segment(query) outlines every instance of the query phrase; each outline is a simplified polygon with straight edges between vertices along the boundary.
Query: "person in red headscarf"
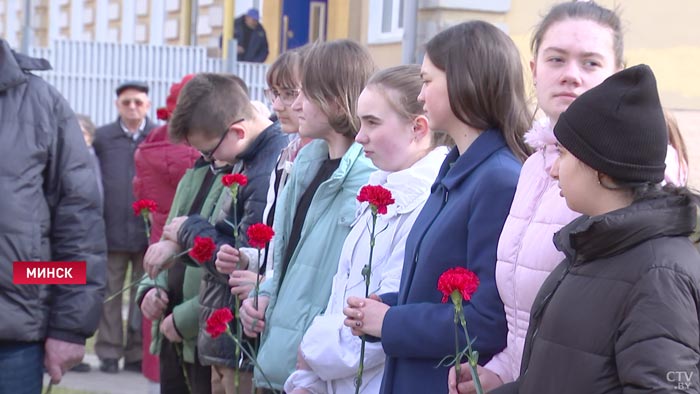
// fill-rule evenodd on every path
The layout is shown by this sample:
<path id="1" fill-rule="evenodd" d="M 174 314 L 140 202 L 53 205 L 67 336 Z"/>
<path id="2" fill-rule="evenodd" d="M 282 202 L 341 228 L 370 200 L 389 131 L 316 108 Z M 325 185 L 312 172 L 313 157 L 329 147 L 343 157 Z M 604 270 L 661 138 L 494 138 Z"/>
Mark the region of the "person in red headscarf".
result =
<path id="1" fill-rule="evenodd" d="M 182 144 L 172 144 L 168 138 L 168 128 L 167 123 L 153 130 L 139 146 L 135 153 L 135 176 L 133 180 L 133 188 L 136 200 L 147 199 L 154 200 L 157 204 L 157 209 L 151 214 L 151 233 L 149 244 L 159 241 L 179 182 L 186 170 L 192 166 L 200 155 L 196 149 Z M 152 327 L 151 320 L 144 317 L 142 326 L 143 348 L 142 372 L 146 378 L 155 383 L 160 382 L 159 363 L 159 356 L 149 352 L 152 337 L 151 333 Z M 167 122 L 175 108 L 178 96 L 182 88 L 195 74 L 188 74 L 181 81 L 172 85 L 166 101 L 166 106 L 157 110 L 157 118 Z M 168 330 L 166 318 L 161 321 L 161 330 Z M 180 274 L 173 276 L 183 278 Z"/>

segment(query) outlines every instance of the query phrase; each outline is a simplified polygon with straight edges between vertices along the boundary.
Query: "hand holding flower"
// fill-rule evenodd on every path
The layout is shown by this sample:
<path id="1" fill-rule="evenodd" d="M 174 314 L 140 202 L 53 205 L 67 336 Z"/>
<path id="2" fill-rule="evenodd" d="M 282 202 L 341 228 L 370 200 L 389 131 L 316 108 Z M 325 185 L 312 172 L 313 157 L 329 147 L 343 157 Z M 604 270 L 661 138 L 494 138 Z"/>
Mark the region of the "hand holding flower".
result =
<path id="1" fill-rule="evenodd" d="M 212 239 L 208 237 L 203 237 L 195 236 L 193 247 L 181 253 L 173 255 L 166 261 L 174 260 L 182 256 L 186 253 L 194 260 L 200 264 L 203 264 L 209 261 L 213 258 L 216 245 Z M 111 301 L 125 291 L 141 283 L 146 277 L 146 276 L 132 282 L 117 292 L 107 297 L 103 302 L 106 303 Z M 149 277 L 151 274 L 154 279 L 165 264 L 165 261 L 160 267 L 154 266 L 149 266 Z M 167 266 L 171 265 L 173 263 L 168 263 Z"/>
<path id="2" fill-rule="evenodd" d="M 181 251 L 180 245 L 175 242 L 168 240 L 161 240 L 161 241 L 151 244 L 144 255 L 143 264 L 144 271 L 153 279 L 161 271 L 170 267 L 174 262 L 173 256 Z"/>
<path id="3" fill-rule="evenodd" d="M 168 305 L 169 301 L 166 291 L 159 292 L 157 288 L 152 288 L 145 295 L 141 303 L 141 310 L 146 318 L 153 321 L 161 318 Z"/>
<path id="4" fill-rule="evenodd" d="M 248 260 L 245 254 L 240 252 L 239 250 L 227 244 L 223 244 L 217 253 L 215 264 L 217 271 L 223 274 L 228 275 L 237 270 L 245 269 L 248 264 Z"/>
<path id="5" fill-rule="evenodd" d="M 235 295 L 241 300 L 247 299 L 249 294 L 255 287 L 256 280 L 261 280 L 258 275 L 254 272 L 246 270 L 236 270 L 231 273 L 229 278 L 228 283 L 231 288 L 231 294 Z"/>
<path id="6" fill-rule="evenodd" d="M 448 386 L 449 394 L 476 394 L 477 390 L 474 384 L 469 367 L 469 364 L 465 362 L 461 366 L 459 384 L 457 384 L 456 373 L 456 367 L 454 366 L 450 368 L 448 376 Z M 504 384 L 500 377 L 495 373 L 488 369 L 477 365 L 477 372 L 483 389 L 487 392 L 503 385 Z"/>
<path id="7" fill-rule="evenodd" d="M 477 371 L 478 352 L 473 350 L 472 345 L 473 340 L 469 336 L 463 309 L 463 301 L 470 301 L 472 296 L 476 291 L 480 283 L 478 276 L 473 272 L 463 267 L 456 267 L 447 270 L 438 278 L 438 290 L 443 294 L 442 303 L 446 303 L 448 299 L 452 301 L 454 308 L 455 340 L 455 355 L 446 357 L 445 359 L 452 359 L 449 365 L 454 364 L 456 378 L 458 383 L 462 376 L 461 369 L 461 361 L 462 357 L 466 357 L 474 387 L 477 394 L 484 393 Z M 460 350 L 459 341 L 458 328 L 461 324 L 467 344 L 465 350 Z"/>
<path id="8" fill-rule="evenodd" d="M 389 309 L 389 306 L 379 301 L 378 297 L 375 296 L 370 298 L 349 297 L 347 298 L 348 307 L 344 308 L 343 312 L 346 316 L 344 323 L 347 327 L 351 328 L 353 334 L 358 336 L 365 334 L 380 338 L 383 324 L 384 317 Z"/>
<path id="9" fill-rule="evenodd" d="M 187 216 L 179 216 L 181 217 L 176 217 L 172 219 L 169 223 L 164 226 L 163 231 L 163 238 L 178 243 L 178 234 L 180 229 L 182 225 L 188 218 Z"/>
<path id="10" fill-rule="evenodd" d="M 253 299 L 249 298 L 244 300 L 240 308 L 239 316 L 246 335 L 250 337 L 255 337 L 265 329 L 265 313 L 270 301 L 269 296 L 260 295 L 258 299 L 258 305 L 256 309 Z"/>

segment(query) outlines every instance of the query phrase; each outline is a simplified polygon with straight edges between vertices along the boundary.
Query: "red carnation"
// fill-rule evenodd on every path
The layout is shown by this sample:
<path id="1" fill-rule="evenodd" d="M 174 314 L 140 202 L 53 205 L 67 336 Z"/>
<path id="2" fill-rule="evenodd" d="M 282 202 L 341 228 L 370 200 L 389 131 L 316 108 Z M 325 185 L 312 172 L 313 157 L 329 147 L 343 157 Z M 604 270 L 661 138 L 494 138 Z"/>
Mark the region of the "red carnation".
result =
<path id="1" fill-rule="evenodd" d="M 395 202 L 390 191 L 387 189 L 379 185 L 367 185 L 362 187 L 357 197 L 358 202 L 368 202 L 374 211 L 375 209 L 378 214 L 387 214 L 387 207 Z"/>
<path id="2" fill-rule="evenodd" d="M 255 248 L 261 249 L 265 247 L 267 243 L 271 240 L 274 235 L 273 229 L 269 226 L 262 223 L 257 223 L 252 225 L 248 228 L 247 233 L 249 245 Z"/>
<path id="3" fill-rule="evenodd" d="M 207 319 L 206 324 L 206 331 L 213 339 L 218 337 L 229 329 L 228 324 L 233 318 L 233 315 L 230 309 L 226 308 L 220 308 L 213 312 L 211 316 Z"/>
<path id="4" fill-rule="evenodd" d="M 235 184 L 239 185 L 240 187 L 245 186 L 248 182 L 248 180 L 246 176 L 242 174 L 238 173 L 234 174 L 228 174 L 223 176 L 222 178 L 222 182 L 224 186 L 230 187 Z"/>
<path id="5" fill-rule="evenodd" d="M 212 259 L 216 246 L 212 238 L 196 236 L 194 240 L 194 245 L 189 252 L 189 256 L 196 261 L 201 264 L 202 264 Z"/>
<path id="6" fill-rule="evenodd" d="M 478 287 L 480 282 L 478 277 L 474 272 L 462 267 L 456 267 L 447 270 L 439 277 L 438 284 L 438 289 L 443 293 L 442 303 L 446 303 L 453 292 L 458 291 L 462 296 L 464 300 L 469 301 Z"/>
<path id="7" fill-rule="evenodd" d="M 163 107 L 159 108 L 158 108 L 156 113 L 157 115 L 157 119 L 166 121 L 169 119 L 170 115 L 170 113 L 167 108 Z"/>
<path id="8" fill-rule="evenodd" d="M 143 215 L 146 213 L 155 211 L 157 209 L 157 205 L 155 201 L 147 199 L 140 199 L 142 200 L 135 201 L 132 205 L 132 207 L 136 216 Z M 144 212 L 145 209 L 148 212 Z"/>

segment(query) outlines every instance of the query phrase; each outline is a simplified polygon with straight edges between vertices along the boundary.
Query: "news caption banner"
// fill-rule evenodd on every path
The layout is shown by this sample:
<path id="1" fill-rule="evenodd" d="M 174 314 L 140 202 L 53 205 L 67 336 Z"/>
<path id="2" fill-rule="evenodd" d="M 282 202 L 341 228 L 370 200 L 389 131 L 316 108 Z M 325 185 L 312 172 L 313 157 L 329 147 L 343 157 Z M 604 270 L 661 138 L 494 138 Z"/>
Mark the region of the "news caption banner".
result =
<path id="1" fill-rule="evenodd" d="M 13 262 L 13 283 L 16 285 L 82 285 L 86 284 L 86 261 L 68 262 L 60 262 L 56 261 L 52 262 L 21 261 Z"/>

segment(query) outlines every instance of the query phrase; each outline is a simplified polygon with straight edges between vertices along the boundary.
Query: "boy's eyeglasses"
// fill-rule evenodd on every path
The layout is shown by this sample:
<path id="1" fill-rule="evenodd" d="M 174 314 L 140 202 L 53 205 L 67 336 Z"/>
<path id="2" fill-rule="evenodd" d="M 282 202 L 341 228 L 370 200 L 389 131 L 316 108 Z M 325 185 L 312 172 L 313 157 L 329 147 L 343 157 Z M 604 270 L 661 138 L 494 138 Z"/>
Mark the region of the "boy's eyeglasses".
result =
<path id="1" fill-rule="evenodd" d="M 230 127 L 245 120 L 246 119 L 242 118 L 240 119 L 235 121 L 230 124 L 224 131 L 215 147 L 209 151 L 200 151 L 200 152 L 204 159 L 210 162 L 213 161 L 213 155 L 216 151 L 221 145 L 226 137 L 229 131 Z"/>
<path id="2" fill-rule="evenodd" d="M 279 98 L 284 105 L 288 107 L 294 102 L 300 93 L 300 89 L 283 89 L 278 91 L 277 89 L 266 89 L 264 92 L 266 97 L 270 102 L 271 104 L 275 102 L 275 100 Z"/>

